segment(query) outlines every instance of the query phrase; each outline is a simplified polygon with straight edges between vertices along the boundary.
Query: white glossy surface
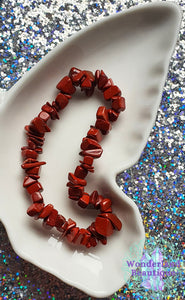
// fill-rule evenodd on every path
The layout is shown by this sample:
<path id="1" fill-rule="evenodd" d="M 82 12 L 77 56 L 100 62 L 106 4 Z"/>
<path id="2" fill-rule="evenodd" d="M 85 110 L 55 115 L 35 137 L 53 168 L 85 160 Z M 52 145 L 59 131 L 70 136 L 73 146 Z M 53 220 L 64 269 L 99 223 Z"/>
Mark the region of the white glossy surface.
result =
<path id="1" fill-rule="evenodd" d="M 95 297 L 104 297 L 110 295 L 122 286 L 128 278 L 123 272 L 122 267 L 124 257 L 128 256 L 129 247 L 134 243 L 139 243 L 142 250 L 144 238 L 144 230 L 140 214 L 135 203 L 122 192 L 115 182 L 115 178 L 118 173 L 131 166 L 139 159 L 155 120 L 157 109 L 160 102 L 163 87 L 167 73 L 169 60 L 176 42 L 181 16 L 179 8 L 175 4 L 162 2 L 131 9 L 123 13 L 108 17 L 68 39 L 50 53 L 30 71 L 5 95 L 1 93 L 0 110 L 0 138 L 1 142 L 0 169 L 0 217 L 6 229 L 13 247 L 20 256 L 74 286 Z M 94 249 L 86 250 L 73 247 L 60 240 L 56 232 L 43 229 L 40 223 L 33 220 L 26 215 L 26 211 L 29 204 L 28 198 L 22 187 L 24 173 L 20 167 L 21 161 L 20 147 L 25 145 L 24 126 L 38 114 L 42 105 L 47 101 L 53 100 L 56 94 L 55 84 L 66 74 L 72 66 L 90 70 L 103 69 L 122 90 L 127 102 L 127 109 L 120 117 L 109 134 L 102 143 L 104 151 L 102 157 L 95 162 L 95 175 L 88 175 L 88 191 L 96 189 L 101 193 L 113 198 L 113 208 L 123 222 L 123 229 L 109 238 L 107 246 L 99 246 Z M 68 200 L 66 184 L 68 172 L 73 172 L 79 160 L 78 152 L 82 138 L 86 133 L 90 125 L 94 124 L 97 107 L 104 102 L 99 92 L 88 99 L 79 92 L 73 98 L 68 106 L 62 114 L 60 120 L 53 123 L 51 132 L 46 137 L 43 154 L 40 158 L 46 161 L 48 165 L 42 166 L 41 181 L 45 190 L 43 194 L 46 203 L 53 203 L 58 210 L 65 216 L 74 218 L 80 226 L 87 226 L 96 215 L 79 209 L 73 202 Z M 134 259 L 139 260 L 140 256 L 139 251 Z"/>

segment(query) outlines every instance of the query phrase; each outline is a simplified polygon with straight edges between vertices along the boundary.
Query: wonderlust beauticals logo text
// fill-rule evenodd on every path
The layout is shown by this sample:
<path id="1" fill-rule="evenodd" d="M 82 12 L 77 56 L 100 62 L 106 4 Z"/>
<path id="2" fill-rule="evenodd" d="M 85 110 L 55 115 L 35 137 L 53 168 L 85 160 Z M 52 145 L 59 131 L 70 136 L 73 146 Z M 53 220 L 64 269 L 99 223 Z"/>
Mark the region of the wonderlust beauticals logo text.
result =
<path id="1" fill-rule="evenodd" d="M 162 291 L 164 288 L 164 279 L 167 277 L 177 276 L 178 270 L 179 272 L 181 261 L 171 261 L 164 260 L 161 250 L 158 247 L 149 255 L 147 251 L 145 251 L 140 261 L 133 259 L 132 258 L 139 252 L 135 250 L 137 249 L 132 248 L 132 251 L 135 255 L 130 254 L 124 260 L 123 269 L 125 276 L 129 275 L 136 278 L 140 279 L 141 284 L 144 288 L 156 291 Z"/>

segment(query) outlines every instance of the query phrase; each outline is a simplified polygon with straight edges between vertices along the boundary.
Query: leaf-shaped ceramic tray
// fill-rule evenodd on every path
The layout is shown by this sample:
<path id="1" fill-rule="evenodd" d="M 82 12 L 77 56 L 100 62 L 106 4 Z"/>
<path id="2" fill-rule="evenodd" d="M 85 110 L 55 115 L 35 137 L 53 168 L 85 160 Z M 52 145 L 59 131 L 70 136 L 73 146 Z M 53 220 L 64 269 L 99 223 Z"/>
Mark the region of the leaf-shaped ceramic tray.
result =
<path id="1" fill-rule="evenodd" d="M 125 195 L 117 185 L 115 179 L 117 174 L 131 166 L 139 159 L 155 120 L 157 110 L 159 105 L 171 55 L 175 45 L 180 25 L 181 13 L 176 4 L 160 2 L 139 7 L 105 18 L 68 39 L 51 52 L 6 93 L 1 93 L 0 112 L 0 138 L 1 144 L 0 167 L 0 217 L 6 228 L 10 240 L 15 251 L 23 258 L 58 277 L 67 283 L 74 286 L 95 297 L 104 297 L 111 294 L 123 285 L 129 277 L 123 273 L 122 266 L 125 255 L 133 244 L 138 244 L 142 250 L 144 239 L 144 231 L 140 214 L 137 207 L 132 200 Z M 22 183 L 24 175 L 20 166 L 22 161 L 20 148 L 25 144 L 24 126 L 37 115 L 44 103 L 55 98 L 57 91 L 55 87 L 57 82 L 66 75 L 72 66 L 93 71 L 101 68 L 120 87 L 126 99 L 127 108 L 113 127 L 111 133 L 103 140 L 102 145 L 104 152 L 101 158 L 95 162 L 95 175 L 88 175 L 88 184 L 89 192 L 96 189 L 102 194 L 113 198 L 113 209 L 123 222 L 123 229 L 110 237 L 106 246 L 101 245 L 89 250 L 77 249 L 60 240 L 59 235 L 52 231 L 47 231 L 40 223 L 27 216 L 26 211 L 30 203 L 22 187 Z M 48 164 L 42 167 L 41 180 L 44 190 L 43 195 L 46 203 L 52 203 L 66 217 L 70 217 L 76 220 L 79 226 L 88 226 L 96 215 L 80 209 L 73 201 L 68 201 L 66 184 L 68 172 L 73 172 L 79 160 L 79 146 L 90 125 L 94 124 L 97 107 L 103 103 L 102 95 L 96 93 L 88 99 L 80 93 L 75 95 L 61 116 L 61 120 L 53 123 L 51 133 L 47 135 L 42 158 Z M 138 251 L 134 259 L 139 260 L 142 251 Z"/>

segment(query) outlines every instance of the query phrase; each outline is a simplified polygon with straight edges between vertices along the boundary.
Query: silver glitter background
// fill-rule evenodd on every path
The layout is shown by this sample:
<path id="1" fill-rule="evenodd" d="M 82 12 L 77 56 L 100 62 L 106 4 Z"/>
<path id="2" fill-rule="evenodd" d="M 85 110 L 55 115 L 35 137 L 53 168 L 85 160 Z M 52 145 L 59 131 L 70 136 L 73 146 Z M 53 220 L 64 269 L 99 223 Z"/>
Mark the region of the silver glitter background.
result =
<path id="1" fill-rule="evenodd" d="M 184 62 L 185 54 L 185 17 L 183 16 L 179 37 L 170 65 L 161 103 L 156 121 L 147 144 L 138 163 L 130 169 L 118 176 L 117 181 L 125 193 L 132 197 L 139 208 L 144 222 L 146 233 L 145 249 L 150 255 L 157 246 L 162 251 L 164 260 L 169 261 L 181 261 L 175 276 L 164 277 L 164 291 L 155 291 L 142 287 L 140 276 L 132 276 L 128 283 L 108 299 L 163 299 L 167 300 L 174 299 L 180 300 L 184 299 L 185 282 L 183 257 L 185 253 L 184 228 L 184 199 L 185 183 L 184 179 L 185 151 L 185 101 L 184 97 L 185 75 L 185 66 Z M 54 0 L 49 1 L 43 0 L 22 0 L 16 1 L 0 0 L 0 30 L 1 34 L 0 41 L 0 88 L 9 89 L 25 72 L 31 68 L 48 52 L 61 42 L 71 35 L 99 19 L 133 6 L 155 1 L 140 0 L 136 1 L 132 0 L 123 1 L 111 0 L 107 1 L 101 0 L 97 1 L 83 0 L 64 1 Z M 41 270 L 18 257 L 12 249 L 7 237 L 4 227 L 0 223 L 0 300 L 7 299 L 50 299 L 54 300 L 73 299 L 93 299 L 80 291 L 67 285 L 51 275 Z M 176 0 L 175 2 L 181 6 L 184 12 L 185 4 L 183 0 Z"/>

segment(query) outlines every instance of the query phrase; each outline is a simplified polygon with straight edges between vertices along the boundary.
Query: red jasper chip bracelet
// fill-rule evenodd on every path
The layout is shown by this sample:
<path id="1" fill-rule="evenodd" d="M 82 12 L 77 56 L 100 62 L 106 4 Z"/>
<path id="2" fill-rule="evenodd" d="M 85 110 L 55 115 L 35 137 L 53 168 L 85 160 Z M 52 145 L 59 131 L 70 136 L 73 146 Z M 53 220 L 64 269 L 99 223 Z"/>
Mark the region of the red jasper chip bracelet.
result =
<path id="1" fill-rule="evenodd" d="M 112 203 L 109 198 L 105 198 L 96 191 L 93 191 L 90 195 L 84 191 L 87 182 L 85 179 L 89 172 L 94 172 L 93 161 L 102 155 L 103 150 L 100 143 L 102 139 L 102 135 L 106 135 L 111 129 L 111 123 L 117 120 L 120 112 L 125 110 L 125 99 L 121 95 L 120 89 L 113 83 L 112 79 L 109 79 L 102 70 L 97 70 L 94 75 L 91 71 L 77 69 L 73 67 L 70 71 L 68 76 L 65 76 L 57 85 L 59 92 L 52 104 L 48 102 L 42 106 L 41 111 L 25 128 L 27 136 L 27 145 L 21 148 L 24 161 L 21 166 L 25 171 L 26 175 L 23 182 L 23 186 L 31 196 L 32 204 L 27 210 L 27 214 L 41 220 L 50 227 L 55 227 L 58 231 L 62 233 L 62 237 L 66 237 L 69 242 L 78 245 L 83 245 L 88 248 L 96 246 L 99 240 L 102 244 L 107 244 L 107 237 L 111 235 L 114 230 L 121 230 L 122 224 L 118 217 L 112 211 Z M 86 229 L 77 227 L 76 222 L 69 218 L 68 220 L 57 211 L 52 204 L 45 205 L 42 195 L 43 188 L 39 180 L 39 175 L 40 167 L 46 163 L 37 159 L 39 154 L 42 153 L 42 147 L 44 143 L 44 137 L 46 132 L 50 132 L 47 122 L 51 120 L 59 119 L 59 112 L 65 108 L 78 86 L 89 96 L 93 94 L 95 86 L 102 92 L 105 100 L 111 102 L 109 110 L 105 106 L 101 106 L 97 109 L 95 126 L 90 126 L 86 136 L 82 140 L 80 154 L 83 158 L 73 173 L 68 173 L 68 190 L 69 198 L 77 202 L 80 207 L 84 209 L 90 206 L 100 211 L 94 222 Z"/>

